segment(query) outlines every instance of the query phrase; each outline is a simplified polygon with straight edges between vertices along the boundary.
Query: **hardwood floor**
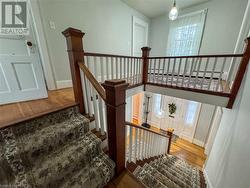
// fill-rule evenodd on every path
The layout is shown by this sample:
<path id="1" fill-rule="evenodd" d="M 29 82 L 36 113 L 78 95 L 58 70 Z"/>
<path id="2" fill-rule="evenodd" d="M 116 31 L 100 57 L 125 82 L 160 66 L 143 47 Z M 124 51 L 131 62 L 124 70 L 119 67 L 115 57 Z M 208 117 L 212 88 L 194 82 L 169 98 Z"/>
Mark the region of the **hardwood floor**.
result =
<path id="1" fill-rule="evenodd" d="M 189 142 L 183 139 L 177 138 L 178 139 L 173 139 L 171 145 L 170 150 L 170 154 L 174 155 L 184 160 L 190 164 L 202 170 L 203 166 L 204 165 L 206 160 L 206 156 L 204 152 L 204 148 Z M 157 128 L 153 126 L 152 125 L 150 129 L 151 129 L 157 132 L 160 132 L 160 129 Z M 135 119 L 133 119 L 133 123 L 138 125 L 142 123 Z"/>
<path id="2" fill-rule="evenodd" d="M 172 142 L 170 149 L 170 154 L 174 155 L 182 159 L 183 159 L 190 164 L 200 169 L 200 170 L 202 169 L 206 159 L 206 156 L 204 152 L 204 148 L 201 147 L 197 145 L 191 143 L 183 139 L 177 138 L 176 140 Z"/>
<path id="3" fill-rule="evenodd" d="M 136 179 L 128 170 L 125 170 L 119 177 L 115 178 L 108 183 L 105 187 L 106 188 L 143 188 L 146 186 L 144 186 L 138 181 Z"/>
<path id="4" fill-rule="evenodd" d="M 0 105 L 0 128 L 2 128 L 21 121 L 38 116 L 43 114 L 61 109 L 63 107 L 67 107 L 75 105 L 73 90 L 72 88 L 68 88 L 64 89 L 58 90 L 48 92 L 48 98 L 46 99 L 42 99 L 10 104 L 4 105 Z"/>

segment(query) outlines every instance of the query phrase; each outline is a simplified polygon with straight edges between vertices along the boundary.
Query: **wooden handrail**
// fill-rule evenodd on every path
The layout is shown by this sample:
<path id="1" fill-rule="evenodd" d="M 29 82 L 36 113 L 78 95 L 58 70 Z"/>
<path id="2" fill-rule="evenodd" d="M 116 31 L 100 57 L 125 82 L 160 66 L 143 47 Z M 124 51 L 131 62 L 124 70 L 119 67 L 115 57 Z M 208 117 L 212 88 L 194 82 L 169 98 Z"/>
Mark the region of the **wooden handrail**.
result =
<path id="1" fill-rule="evenodd" d="M 95 53 L 88 52 L 84 52 L 84 56 L 88 56 L 99 57 L 110 57 L 125 58 L 131 58 L 142 59 L 142 57 L 130 56 L 119 55 L 109 54 Z"/>
<path id="2" fill-rule="evenodd" d="M 167 134 L 161 133 L 160 130 L 158 131 L 152 129 L 146 128 L 142 126 L 137 125 L 133 123 L 129 122 L 126 121 L 125 124 L 132 127 L 144 130 L 158 135 L 168 138 L 171 137 Z"/>
<path id="3" fill-rule="evenodd" d="M 202 55 L 186 56 L 173 56 L 157 57 L 148 57 L 148 59 L 170 59 L 185 58 L 212 58 L 227 57 L 243 57 L 244 54 L 219 54 L 217 55 Z"/>
<path id="4" fill-rule="evenodd" d="M 239 91 L 240 87 L 246 71 L 248 65 L 250 60 L 250 37 L 249 37 L 245 40 L 246 44 L 244 51 L 244 54 L 238 69 L 233 86 L 231 92 L 231 93 L 227 107 L 228 108 L 232 108 L 235 100 Z"/>
<path id="5" fill-rule="evenodd" d="M 78 62 L 79 68 L 82 70 L 89 81 L 96 90 L 97 92 L 101 97 L 105 102 L 106 100 L 106 94 L 104 89 L 101 85 L 96 79 L 94 76 L 84 64 L 83 62 Z"/>

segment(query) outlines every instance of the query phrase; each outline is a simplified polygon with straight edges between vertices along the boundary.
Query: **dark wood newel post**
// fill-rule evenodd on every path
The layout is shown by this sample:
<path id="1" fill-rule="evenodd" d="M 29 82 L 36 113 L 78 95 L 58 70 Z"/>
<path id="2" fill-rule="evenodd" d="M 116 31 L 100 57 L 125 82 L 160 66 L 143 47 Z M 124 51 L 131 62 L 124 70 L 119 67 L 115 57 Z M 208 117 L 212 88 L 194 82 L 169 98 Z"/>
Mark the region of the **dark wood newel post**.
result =
<path id="1" fill-rule="evenodd" d="M 82 86 L 81 81 L 80 72 L 78 64 L 79 61 L 84 61 L 84 55 L 82 39 L 85 33 L 84 33 L 80 30 L 72 28 L 69 28 L 62 32 L 62 33 L 66 38 L 68 55 L 69 59 L 70 66 L 72 78 L 75 100 L 79 105 L 80 113 L 85 114 L 84 104 Z"/>
<path id="2" fill-rule="evenodd" d="M 104 82 L 102 85 L 105 89 L 106 93 L 107 117 L 108 140 L 109 150 L 109 154 L 111 158 L 116 164 L 116 175 L 119 175 L 125 168 L 125 114 L 126 94 L 126 90 L 128 86 L 128 84 L 124 81 L 126 80 L 109 80 Z"/>
<path id="3" fill-rule="evenodd" d="M 238 69 L 233 86 L 231 90 L 231 93 L 227 107 L 228 108 L 232 108 L 237 95 L 239 90 L 247 68 L 248 62 L 249 64 L 250 56 L 250 37 L 249 37 L 245 40 L 246 44 L 241 62 Z"/>
<path id="4" fill-rule="evenodd" d="M 145 89 L 145 84 L 147 83 L 148 79 L 148 71 L 149 59 L 148 59 L 150 52 L 151 48 L 147 47 L 143 47 L 142 49 L 141 47 L 142 52 L 143 68 L 142 82 L 144 86 L 144 91 Z"/>

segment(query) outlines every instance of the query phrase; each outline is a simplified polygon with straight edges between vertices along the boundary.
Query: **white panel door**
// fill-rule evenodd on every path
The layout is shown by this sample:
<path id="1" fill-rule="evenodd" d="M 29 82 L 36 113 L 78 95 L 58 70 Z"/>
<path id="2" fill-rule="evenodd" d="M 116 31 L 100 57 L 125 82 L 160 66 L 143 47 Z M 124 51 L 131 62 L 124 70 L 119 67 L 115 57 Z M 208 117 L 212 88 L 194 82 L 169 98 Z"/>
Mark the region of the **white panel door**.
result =
<path id="1" fill-rule="evenodd" d="M 132 29 L 133 33 L 132 34 L 132 55 L 140 57 L 142 54 L 141 48 L 147 46 L 148 44 L 148 23 L 134 16 L 133 17 L 133 22 Z"/>
<path id="2" fill-rule="evenodd" d="M 38 99 L 47 97 L 47 91 L 45 83 L 39 55 L 38 50 L 34 36 L 34 30 L 30 27 L 30 35 L 26 36 L 0 36 L 0 105 L 10 103 L 22 101 Z"/>

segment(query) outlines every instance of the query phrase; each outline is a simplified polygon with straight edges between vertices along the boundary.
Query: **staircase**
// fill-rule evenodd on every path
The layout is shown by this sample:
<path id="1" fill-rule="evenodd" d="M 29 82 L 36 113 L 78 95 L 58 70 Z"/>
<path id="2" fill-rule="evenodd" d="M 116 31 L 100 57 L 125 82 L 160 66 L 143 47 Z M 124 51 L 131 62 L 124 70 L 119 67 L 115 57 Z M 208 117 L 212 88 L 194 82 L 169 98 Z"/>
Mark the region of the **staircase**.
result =
<path id="1" fill-rule="evenodd" d="M 139 181 L 147 187 L 162 188 L 203 188 L 207 186 L 204 182 L 204 178 L 202 172 L 188 164 L 184 161 L 174 156 L 168 155 L 164 155 L 164 156 L 154 160 L 149 163 L 145 163 L 143 167 L 139 166 L 135 169 L 133 173 Z"/>
<path id="2" fill-rule="evenodd" d="M 115 163 L 101 150 L 101 140 L 94 135 L 89 129 L 89 120 L 80 114 L 76 106 L 56 112 L 47 115 L 0 130 L 0 185 L 10 185 L 20 187 L 92 187 L 102 187 L 108 183 L 114 175 Z"/>

